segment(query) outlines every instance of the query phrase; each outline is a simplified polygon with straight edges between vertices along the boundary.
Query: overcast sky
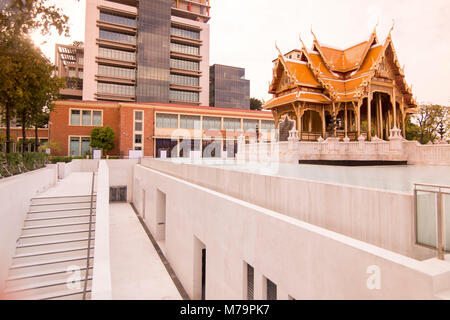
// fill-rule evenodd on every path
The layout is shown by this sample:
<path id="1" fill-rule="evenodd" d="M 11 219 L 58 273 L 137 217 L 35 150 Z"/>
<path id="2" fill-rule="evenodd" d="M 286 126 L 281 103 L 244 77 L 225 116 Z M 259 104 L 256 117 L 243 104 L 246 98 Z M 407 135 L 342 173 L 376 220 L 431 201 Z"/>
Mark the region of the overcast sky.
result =
<path id="1" fill-rule="evenodd" d="M 218 63 L 246 68 L 246 78 L 251 81 L 251 96 L 268 100 L 271 96 L 267 93 L 269 82 L 272 77 L 272 60 L 277 56 L 275 41 L 283 53 L 295 48 L 300 48 L 299 33 L 309 49 L 312 44 L 311 26 L 320 43 L 345 48 L 368 38 L 377 22 L 379 40 L 383 42 L 395 19 L 395 26 L 392 36 L 400 63 L 405 66 L 406 81 L 413 86 L 413 92 L 419 102 L 426 102 L 450 105 L 450 0 L 338 0 L 211 0 L 211 18 L 210 22 L 211 30 L 210 64 Z M 49 0 L 65 11 L 70 16 L 71 30 L 71 38 L 58 37 L 53 35 L 45 39 L 37 35 L 32 38 L 53 61 L 55 43 L 70 43 L 74 40 L 84 41 L 84 31 L 85 0 Z"/>

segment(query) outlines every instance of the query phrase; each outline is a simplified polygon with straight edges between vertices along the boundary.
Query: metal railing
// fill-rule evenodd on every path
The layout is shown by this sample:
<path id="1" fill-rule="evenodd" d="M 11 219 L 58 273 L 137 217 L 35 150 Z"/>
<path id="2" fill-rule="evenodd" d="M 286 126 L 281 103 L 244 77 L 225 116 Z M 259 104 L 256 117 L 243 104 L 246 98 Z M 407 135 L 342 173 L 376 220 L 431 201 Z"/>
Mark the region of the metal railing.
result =
<path id="1" fill-rule="evenodd" d="M 415 220 L 416 243 L 431 248 L 436 249 L 438 254 L 439 259 L 444 260 L 445 253 L 450 253 L 450 245 L 445 243 L 450 241 L 450 206 L 446 209 L 445 202 L 445 196 L 450 197 L 450 186 L 445 186 L 426 184 L 414 184 L 414 198 Z M 435 212 L 435 217 L 430 216 L 430 210 Z M 435 201 L 433 205 L 433 198 L 435 198 Z M 422 200 L 419 196 L 422 196 Z"/>
<path id="2" fill-rule="evenodd" d="M 88 239 L 87 256 L 87 262 L 85 278 L 84 284 L 83 295 L 83 300 L 86 300 L 86 295 L 88 290 L 87 287 L 87 283 L 89 278 L 90 258 L 90 252 L 92 236 L 91 237 L 92 231 L 92 226 L 93 206 L 94 187 L 95 177 L 95 172 L 93 172 L 92 178 L 91 193 L 90 206 L 89 227 Z"/>

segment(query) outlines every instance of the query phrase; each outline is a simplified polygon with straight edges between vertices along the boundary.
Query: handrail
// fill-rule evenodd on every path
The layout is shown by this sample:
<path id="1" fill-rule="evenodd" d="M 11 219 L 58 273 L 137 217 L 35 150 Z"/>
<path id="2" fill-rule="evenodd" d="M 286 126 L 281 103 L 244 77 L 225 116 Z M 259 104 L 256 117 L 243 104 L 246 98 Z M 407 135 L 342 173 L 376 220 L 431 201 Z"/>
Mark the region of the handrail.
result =
<path id="1" fill-rule="evenodd" d="M 91 242 L 92 224 L 93 204 L 94 185 L 95 177 L 95 173 L 94 171 L 92 177 L 91 194 L 90 207 L 89 228 L 88 240 L 87 261 L 87 265 L 84 284 L 83 296 L 83 300 L 86 300 L 87 286 L 88 279 L 89 275 L 90 261 L 90 252 Z"/>

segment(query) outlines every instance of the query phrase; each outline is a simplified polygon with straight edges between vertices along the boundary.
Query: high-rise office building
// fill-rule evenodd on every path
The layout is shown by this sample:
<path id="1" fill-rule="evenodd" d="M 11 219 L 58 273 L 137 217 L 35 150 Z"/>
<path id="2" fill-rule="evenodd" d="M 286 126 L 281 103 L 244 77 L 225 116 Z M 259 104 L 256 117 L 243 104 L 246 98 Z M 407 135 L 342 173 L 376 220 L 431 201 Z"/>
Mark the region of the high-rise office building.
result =
<path id="1" fill-rule="evenodd" d="M 60 90 L 61 99 L 68 100 L 81 100 L 83 91 L 84 61 L 84 50 L 82 42 L 75 42 L 71 45 L 67 45 L 57 44 L 55 48 L 55 64 L 57 68 L 57 75 L 62 78 L 65 78 L 66 82 L 66 87 Z"/>
<path id="2" fill-rule="evenodd" d="M 241 109 L 250 109 L 250 81 L 245 79 L 245 69 L 236 67 L 215 64 L 210 67 L 210 95 L 209 106 L 222 107 Z"/>
<path id="3" fill-rule="evenodd" d="M 86 0 L 86 20 L 83 86 L 83 100 L 123 101 L 175 103 L 198 105 L 209 105 L 209 29 L 210 9 L 209 0 Z"/>

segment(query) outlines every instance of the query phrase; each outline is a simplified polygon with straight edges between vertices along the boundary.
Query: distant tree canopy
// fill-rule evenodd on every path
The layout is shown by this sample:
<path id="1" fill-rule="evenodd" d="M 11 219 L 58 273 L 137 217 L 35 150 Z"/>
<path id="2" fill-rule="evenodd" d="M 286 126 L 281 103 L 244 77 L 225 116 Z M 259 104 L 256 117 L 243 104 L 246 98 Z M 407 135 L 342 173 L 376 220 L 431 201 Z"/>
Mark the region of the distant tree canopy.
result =
<path id="1" fill-rule="evenodd" d="M 408 140 L 416 140 L 423 144 L 424 144 L 438 140 L 443 140 L 447 139 L 450 127 L 450 107 L 438 105 L 421 105 L 418 109 L 418 113 L 409 119 L 406 125 L 406 134 Z"/>
<path id="2" fill-rule="evenodd" d="M 111 150 L 114 148 L 114 142 L 115 134 L 113 130 L 108 126 L 107 126 L 103 128 L 94 128 L 91 133 L 91 139 L 90 146 L 95 149 L 99 149 L 103 150 L 106 154 Z"/>
<path id="3" fill-rule="evenodd" d="M 2 0 L 0 4 L 0 109 L 2 121 L 6 126 L 6 153 L 11 152 L 10 126 L 11 120 L 15 117 L 17 121 L 21 123 L 24 143 L 25 143 L 25 129 L 32 125 L 36 128 L 46 124 L 42 122 L 48 121 L 48 114 L 52 107 L 51 102 L 57 98 L 59 91 L 65 84 L 54 75 L 54 66 L 45 58 L 40 50 L 35 47 L 29 36 L 33 32 L 39 29 L 42 35 L 48 35 L 52 29 L 56 29 L 58 33 L 68 35 L 69 30 L 68 17 L 62 13 L 61 9 L 49 4 L 49 0 Z M 35 140 L 37 150 L 38 139 Z"/>
<path id="4" fill-rule="evenodd" d="M 262 104 L 261 100 L 252 97 L 251 99 L 250 97 L 250 110 L 262 110 Z"/>

